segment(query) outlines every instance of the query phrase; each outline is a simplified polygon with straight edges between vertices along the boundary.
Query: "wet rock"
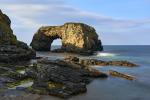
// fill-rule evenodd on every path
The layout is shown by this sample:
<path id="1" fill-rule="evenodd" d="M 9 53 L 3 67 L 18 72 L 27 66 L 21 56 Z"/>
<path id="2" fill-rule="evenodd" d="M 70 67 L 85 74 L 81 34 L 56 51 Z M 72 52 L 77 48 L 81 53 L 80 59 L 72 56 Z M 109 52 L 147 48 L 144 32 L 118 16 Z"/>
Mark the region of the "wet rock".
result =
<path id="1" fill-rule="evenodd" d="M 11 45 L 0 45 L 0 61 L 3 62 L 7 62 L 5 63 L 12 62 L 17 62 L 27 60 L 29 60 L 35 57 L 36 54 L 34 53 L 36 52 L 31 49 L 30 49 L 26 50 L 28 49 L 23 49 L 23 48 Z"/>
<path id="2" fill-rule="evenodd" d="M 67 57 L 63 60 L 70 62 L 70 61 L 73 62 L 78 63 L 84 65 L 89 65 L 87 66 L 92 65 L 107 66 L 116 66 L 131 67 L 136 67 L 139 65 L 126 61 L 105 61 L 94 59 L 80 59 L 76 57 L 72 56 L 68 56 L 70 57 Z M 79 60 L 76 60 L 77 59 Z"/>
<path id="3" fill-rule="evenodd" d="M 43 94 L 48 94 L 60 97 L 66 98 L 71 96 L 72 95 L 83 93 L 87 91 L 86 85 L 92 80 L 91 78 L 99 77 L 100 78 L 107 78 L 107 75 L 104 73 L 100 72 L 97 70 L 83 65 L 70 62 L 66 62 L 62 60 L 49 60 L 44 59 L 42 60 L 38 60 L 38 63 L 33 65 L 33 66 L 28 68 L 26 71 L 26 75 L 31 78 L 34 79 L 34 83 L 30 89 L 30 90 L 32 93 Z M 79 59 L 75 59 L 73 60 L 77 60 Z"/>
<path id="4" fill-rule="evenodd" d="M 130 75 L 124 74 L 116 71 L 110 70 L 109 69 L 109 74 L 116 77 L 120 77 L 128 80 L 134 80 L 136 78 Z"/>
<path id="5" fill-rule="evenodd" d="M 45 100 L 40 96 L 42 95 L 32 94 L 26 93 L 21 91 L 15 90 L 10 90 L 12 91 L 8 90 L 10 91 L 6 91 L 5 95 L 4 95 L 0 97 L 1 99 L 2 100 Z M 14 93 L 14 94 L 13 95 L 13 93 Z M 16 94 L 17 94 L 17 95 L 16 96 Z"/>
<path id="6" fill-rule="evenodd" d="M 0 76 L 0 83 L 10 83 L 16 81 L 13 79 L 8 77 L 2 76 Z"/>
<path id="7" fill-rule="evenodd" d="M 53 52 L 68 52 L 81 54 L 88 55 L 93 54 L 94 51 L 102 51 L 103 49 L 101 42 L 98 38 L 98 36 L 94 28 L 88 25 L 81 23 L 65 23 L 64 25 L 60 26 L 51 26 L 41 27 L 34 36 L 32 41 L 31 44 L 32 48 L 38 51 L 50 51 L 51 45 L 54 39 L 60 38 L 62 41 L 62 45 L 61 49 L 53 50 Z"/>
<path id="8" fill-rule="evenodd" d="M 75 62 L 71 61 L 63 60 L 52 60 L 54 61 L 44 59 L 42 60 L 37 61 L 40 63 L 47 64 L 54 64 L 60 66 L 72 68 L 82 72 L 82 71 L 87 72 L 83 74 L 86 76 L 95 77 L 107 77 L 107 75 L 106 74 L 99 71 L 89 66 Z"/>
<path id="9" fill-rule="evenodd" d="M 128 61 L 109 61 L 109 63 L 108 61 L 109 65 L 121 66 L 134 67 L 139 66 L 136 64 L 132 63 Z"/>
<path id="10" fill-rule="evenodd" d="M 9 64 L 1 64 L 0 71 L 0 82 L 3 83 L 13 83 L 24 79 L 28 78 L 26 74 L 25 76 L 24 72 L 23 74 L 18 72 L 18 70 L 23 69 L 21 68 L 25 68 L 25 66 L 18 66 L 20 67 L 16 66 L 11 65 L 13 66 L 9 66 Z"/>
<path id="11" fill-rule="evenodd" d="M 79 62 L 80 59 L 78 57 L 72 56 L 68 56 L 70 57 L 67 57 L 63 60 L 67 61 L 78 62 Z"/>
<path id="12" fill-rule="evenodd" d="M 5 74 L 3 75 L 13 79 L 18 80 L 20 80 L 28 78 L 28 76 L 14 71 L 10 71 Z"/>

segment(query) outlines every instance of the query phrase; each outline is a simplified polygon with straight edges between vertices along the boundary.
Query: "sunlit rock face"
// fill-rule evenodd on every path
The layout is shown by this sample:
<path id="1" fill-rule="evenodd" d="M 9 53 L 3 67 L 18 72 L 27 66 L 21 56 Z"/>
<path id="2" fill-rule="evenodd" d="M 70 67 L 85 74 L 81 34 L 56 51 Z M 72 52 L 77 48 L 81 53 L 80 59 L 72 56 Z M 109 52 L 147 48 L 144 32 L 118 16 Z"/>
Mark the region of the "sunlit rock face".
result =
<path id="1" fill-rule="evenodd" d="M 99 51 L 103 50 L 103 48 L 101 42 L 98 38 L 98 36 L 94 28 L 88 25 L 81 23 L 65 23 L 64 25 L 60 26 L 51 26 L 41 27 L 35 34 L 31 43 L 32 48 L 38 51 L 49 51 L 51 49 L 51 45 L 53 41 L 54 40 L 60 38 L 62 41 L 62 45 L 61 50 L 65 51 L 66 52 L 72 52 L 77 53 L 91 51 Z"/>

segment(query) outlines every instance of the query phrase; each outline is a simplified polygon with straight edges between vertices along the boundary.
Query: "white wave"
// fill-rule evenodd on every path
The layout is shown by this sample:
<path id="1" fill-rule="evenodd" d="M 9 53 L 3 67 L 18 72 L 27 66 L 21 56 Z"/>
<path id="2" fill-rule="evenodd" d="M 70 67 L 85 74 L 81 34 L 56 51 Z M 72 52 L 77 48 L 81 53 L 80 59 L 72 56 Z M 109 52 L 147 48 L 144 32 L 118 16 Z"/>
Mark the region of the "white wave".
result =
<path id="1" fill-rule="evenodd" d="M 110 53 L 99 52 L 95 55 L 97 56 L 104 57 L 109 57 L 116 56 L 116 54 Z"/>

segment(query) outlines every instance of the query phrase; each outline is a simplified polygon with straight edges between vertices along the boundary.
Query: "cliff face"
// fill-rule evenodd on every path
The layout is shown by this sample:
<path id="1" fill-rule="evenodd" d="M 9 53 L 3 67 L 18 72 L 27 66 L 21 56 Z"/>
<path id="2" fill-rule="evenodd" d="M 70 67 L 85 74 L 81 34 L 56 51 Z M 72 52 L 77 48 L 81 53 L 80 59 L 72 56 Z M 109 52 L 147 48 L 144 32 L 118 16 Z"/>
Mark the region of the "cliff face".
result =
<path id="1" fill-rule="evenodd" d="M 99 51 L 103 50 L 103 48 L 101 42 L 98 38 L 98 36 L 94 28 L 85 24 L 81 23 L 67 23 L 61 26 L 51 26 L 41 27 L 34 36 L 31 44 L 32 48 L 39 51 L 49 51 L 51 46 L 51 44 L 55 39 L 60 38 L 62 41 L 62 45 L 61 49 L 64 51 L 68 52 L 72 52 L 77 53 L 89 51 Z"/>
<path id="2" fill-rule="evenodd" d="M 27 46 L 27 44 L 23 42 L 17 40 L 16 36 L 14 35 L 12 30 L 10 26 L 11 24 L 11 22 L 8 16 L 2 13 L 1 9 L 0 12 L 0 62 L 11 62 L 24 60 L 28 60 L 34 57 L 35 57 L 35 52 Z"/>
<path id="3" fill-rule="evenodd" d="M 10 26 L 11 24 L 11 22 L 8 16 L 2 13 L 1 9 L 0 11 L 0 44 L 4 44 L 2 45 L 7 44 L 13 44 L 13 45 L 17 43 L 17 40 L 15 35 L 13 35 L 13 32 Z"/>

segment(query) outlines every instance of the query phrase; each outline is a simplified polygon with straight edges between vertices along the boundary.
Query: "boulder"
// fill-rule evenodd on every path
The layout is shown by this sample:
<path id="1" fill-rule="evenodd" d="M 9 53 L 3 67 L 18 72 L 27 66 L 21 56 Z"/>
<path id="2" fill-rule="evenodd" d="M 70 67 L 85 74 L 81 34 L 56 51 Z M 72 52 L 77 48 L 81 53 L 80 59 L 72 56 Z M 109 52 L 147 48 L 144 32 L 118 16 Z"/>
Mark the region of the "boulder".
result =
<path id="1" fill-rule="evenodd" d="M 22 42 L 17 40 L 16 36 L 14 35 L 12 30 L 10 26 L 11 26 L 11 22 L 9 18 L 5 13 L 4 15 L 0 9 L 0 61 L 3 62 L 11 62 L 24 60 L 28 60 L 35 57 L 35 55 L 36 55 L 34 50 L 30 49 L 26 43 Z"/>
<path id="2" fill-rule="evenodd" d="M 95 29 L 92 27 L 88 25 L 81 23 L 65 23 L 64 25 L 60 26 L 48 26 L 42 27 L 37 31 L 33 37 L 33 39 L 30 45 L 32 46 L 32 48 L 38 51 L 50 51 L 51 49 L 51 45 L 53 41 L 53 40 L 57 39 L 61 39 L 62 41 L 62 43 L 61 50 L 55 50 L 53 51 L 60 52 L 68 52 L 84 54 L 85 53 L 92 54 L 92 52 L 97 51 L 102 51 L 103 49 L 101 42 L 98 38 L 98 36 Z"/>

